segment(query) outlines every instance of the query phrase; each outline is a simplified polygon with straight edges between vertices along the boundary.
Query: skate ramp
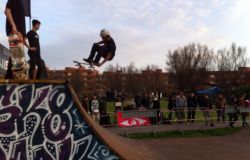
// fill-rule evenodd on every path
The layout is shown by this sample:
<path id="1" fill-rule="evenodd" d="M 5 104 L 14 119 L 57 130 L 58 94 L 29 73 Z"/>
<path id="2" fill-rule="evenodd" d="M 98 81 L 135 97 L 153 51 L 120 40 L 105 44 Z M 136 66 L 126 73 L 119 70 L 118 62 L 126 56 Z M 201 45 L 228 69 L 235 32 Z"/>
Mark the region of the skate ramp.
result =
<path id="1" fill-rule="evenodd" d="M 89 116 L 82 107 L 70 85 L 62 81 L 33 81 L 29 80 L 25 81 L 13 80 L 0 80 L 0 159 L 3 160 L 7 159 L 14 160 L 71 160 L 114 160 L 118 159 L 135 160 L 147 160 L 158 159 L 146 146 L 140 145 L 135 141 L 120 137 L 109 132 L 95 123 Z"/>

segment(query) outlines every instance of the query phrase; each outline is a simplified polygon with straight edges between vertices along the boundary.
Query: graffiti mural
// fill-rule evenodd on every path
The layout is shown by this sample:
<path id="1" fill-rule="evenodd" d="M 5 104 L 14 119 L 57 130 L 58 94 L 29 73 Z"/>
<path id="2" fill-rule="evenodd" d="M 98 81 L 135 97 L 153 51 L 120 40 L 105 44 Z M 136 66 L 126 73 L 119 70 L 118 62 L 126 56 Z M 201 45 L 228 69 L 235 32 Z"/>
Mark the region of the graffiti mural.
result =
<path id="1" fill-rule="evenodd" d="M 0 160 L 89 160 L 116 160 L 119 158 L 109 150 L 96 136 L 82 117 L 66 85 L 62 84 L 55 84 L 51 85 L 47 84 L 0 84 Z"/>

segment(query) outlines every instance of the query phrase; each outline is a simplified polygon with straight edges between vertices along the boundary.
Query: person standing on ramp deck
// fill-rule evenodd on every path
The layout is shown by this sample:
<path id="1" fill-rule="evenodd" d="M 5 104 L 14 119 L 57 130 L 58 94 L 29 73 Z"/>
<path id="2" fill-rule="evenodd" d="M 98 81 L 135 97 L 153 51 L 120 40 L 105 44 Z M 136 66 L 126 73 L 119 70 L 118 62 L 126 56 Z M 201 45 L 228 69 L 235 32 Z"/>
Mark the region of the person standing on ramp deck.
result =
<path id="1" fill-rule="evenodd" d="M 105 29 L 102 29 L 100 33 L 100 35 L 102 39 L 102 41 L 98 42 L 93 44 L 89 57 L 86 59 L 85 57 L 83 60 L 90 64 L 93 64 L 100 67 L 101 66 L 107 61 L 111 61 L 114 57 L 115 56 L 116 46 L 115 42 L 111 36 L 109 31 Z M 99 62 L 102 57 L 105 59 L 103 61 L 99 63 Z"/>
<path id="2" fill-rule="evenodd" d="M 23 42 L 23 38 L 25 36 L 26 32 L 25 20 L 25 16 L 30 16 L 30 10 L 29 13 L 26 13 L 25 6 L 26 4 L 22 3 L 24 2 L 20 0 L 8 0 L 6 4 L 5 12 L 6 18 L 6 35 L 9 36 L 12 34 L 19 34 L 19 32 L 22 36 L 21 37 L 22 39 L 19 41 Z M 10 55 L 9 59 L 7 72 L 5 76 L 5 78 L 9 79 L 13 79 L 14 78 L 12 70 L 12 58 Z"/>
<path id="3" fill-rule="evenodd" d="M 28 54 L 30 58 L 30 63 L 29 76 L 30 79 L 34 79 L 34 72 L 37 65 L 38 68 L 36 76 L 36 79 L 46 79 L 47 77 L 47 73 L 44 61 L 43 60 L 41 57 L 40 52 L 40 48 L 39 35 L 37 34 L 37 30 L 39 30 L 41 23 L 41 22 L 35 19 L 32 22 L 32 30 L 30 30 L 27 34 L 25 38 L 25 45 L 28 49 Z M 28 46 L 27 41 L 28 39 L 29 44 Z"/>
<path id="4" fill-rule="evenodd" d="M 25 12 L 24 6 L 21 0 L 8 0 L 6 6 L 5 10 L 5 14 L 7 18 L 6 23 L 6 33 L 8 37 L 11 33 L 16 33 L 20 32 L 22 35 L 24 37 L 26 33 L 25 18 L 26 15 Z"/>

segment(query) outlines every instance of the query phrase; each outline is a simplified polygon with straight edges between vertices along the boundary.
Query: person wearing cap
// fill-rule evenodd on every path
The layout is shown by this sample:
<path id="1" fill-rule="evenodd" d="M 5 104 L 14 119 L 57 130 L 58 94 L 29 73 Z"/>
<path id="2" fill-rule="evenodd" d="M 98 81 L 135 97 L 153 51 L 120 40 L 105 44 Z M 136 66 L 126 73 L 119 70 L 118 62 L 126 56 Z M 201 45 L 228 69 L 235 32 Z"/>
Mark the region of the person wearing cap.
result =
<path id="1" fill-rule="evenodd" d="M 107 61 L 109 61 L 113 59 L 115 55 L 116 47 L 115 41 L 113 39 L 110 35 L 110 33 L 108 30 L 104 29 L 102 29 L 100 33 L 100 35 L 102 39 L 102 41 L 98 42 L 93 44 L 89 57 L 86 59 L 87 58 L 82 59 L 90 64 L 93 64 L 100 67 L 101 66 Z M 102 62 L 99 62 L 102 57 L 104 58 Z"/>
<path id="2" fill-rule="evenodd" d="M 41 77 L 42 75 L 40 74 L 45 73 L 47 72 L 43 70 L 46 69 L 44 61 L 41 58 L 40 51 L 40 47 L 39 36 L 37 33 L 38 29 L 39 30 L 41 23 L 41 22 L 35 19 L 33 20 L 32 21 L 32 30 L 30 30 L 27 34 L 25 38 L 25 45 L 28 49 L 28 53 L 30 60 L 29 59 L 30 64 L 29 75 L 29 79 L 34 79 L 34 72 L 37 65 L 38 70 L 37 71 L 36 79 L 40 79 L 48 77 L 46 76 Z M 28 44 L 27 42 L 28 39 Z"/>

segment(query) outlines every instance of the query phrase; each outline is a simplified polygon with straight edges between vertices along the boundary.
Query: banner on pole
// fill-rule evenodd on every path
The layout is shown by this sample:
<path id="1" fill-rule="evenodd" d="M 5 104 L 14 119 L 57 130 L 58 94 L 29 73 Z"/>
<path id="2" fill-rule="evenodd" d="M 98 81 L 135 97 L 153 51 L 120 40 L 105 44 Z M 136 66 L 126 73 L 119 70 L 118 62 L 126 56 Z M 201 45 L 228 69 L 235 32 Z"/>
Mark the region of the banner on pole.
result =
<path id="1" fill-rule="evenodd" d="M 27 17 L 31 17 L 31 0 L 22 0 L 23 5 L 24 9 L 25 16 Z"/>

